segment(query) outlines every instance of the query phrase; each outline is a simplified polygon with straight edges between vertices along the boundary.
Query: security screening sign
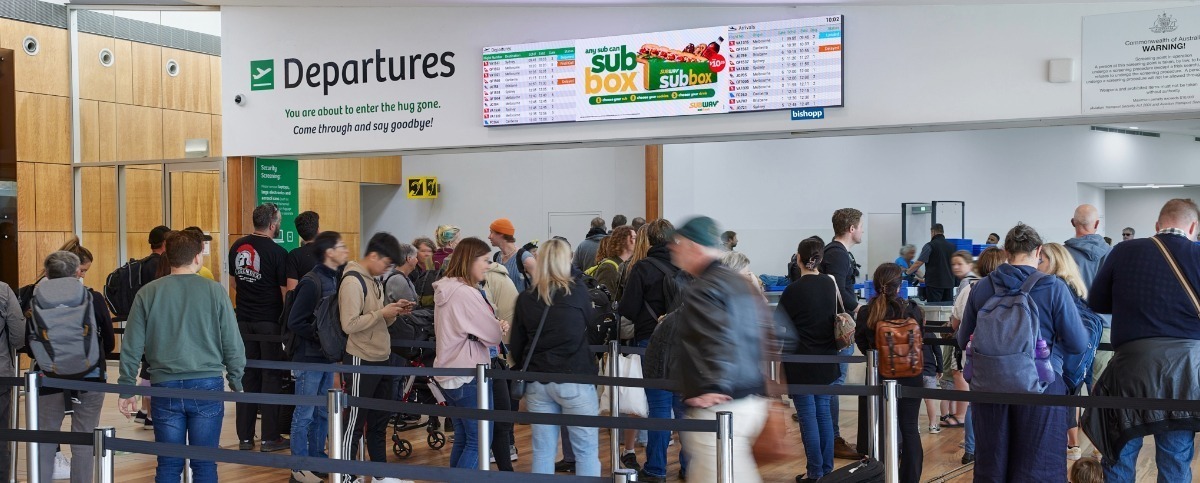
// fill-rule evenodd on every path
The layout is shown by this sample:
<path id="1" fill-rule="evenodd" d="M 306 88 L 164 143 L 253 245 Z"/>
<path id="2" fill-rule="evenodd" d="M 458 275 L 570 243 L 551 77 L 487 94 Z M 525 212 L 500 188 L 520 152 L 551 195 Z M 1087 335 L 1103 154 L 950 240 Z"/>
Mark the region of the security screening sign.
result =
<path id="1" fill-rule="evenodd" d="M 299 211 L 298 165 L 296 160 L 286 159 L 279 159 L 257 158 L 255 165 L 256 206 L 265 203 L 274 203 L 280 211 L 281 219 L 279 236 L 273 240 L 286 249 L 290 250 L 298 247 L 300 240 L 295 230 L 295 224 L 294 220 Z"/>
<path id="2" fill-rule="evenodd" d="M 440 186 L 438 185 L 436 177 L 415 177 L 407 179 L 407 198 L 412 199 L 437 199 L 440 192 Z"/>

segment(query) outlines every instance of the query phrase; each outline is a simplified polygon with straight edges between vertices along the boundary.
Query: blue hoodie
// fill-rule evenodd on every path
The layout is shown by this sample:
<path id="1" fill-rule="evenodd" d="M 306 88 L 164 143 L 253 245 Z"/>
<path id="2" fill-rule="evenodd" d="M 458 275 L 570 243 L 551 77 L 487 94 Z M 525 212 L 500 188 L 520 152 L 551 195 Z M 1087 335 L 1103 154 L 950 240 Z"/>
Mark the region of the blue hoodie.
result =
<path id="1" fill-rule="evenodd" d="M 1088 334 L 1083 325 L 1070 288 L 1058 277 L 1051 275 L 1043 278 L 1035 284 L 1030 294 L 1039 311 L 1040 335 L 1051 349 L 1051 362 L 1056 374 L 1062 375 L 1064 355 L 1081 353 L 1088 348 Z M 978 311 L 999 289 L 1002 293 L 1019 289 L 1027 277 L 1037 270 L 1032 267 L 1003 264 L 985 278 L 979 281 L 971 291 L 957 335 L 960 347 L 965 347 L 975 329 Z"/>

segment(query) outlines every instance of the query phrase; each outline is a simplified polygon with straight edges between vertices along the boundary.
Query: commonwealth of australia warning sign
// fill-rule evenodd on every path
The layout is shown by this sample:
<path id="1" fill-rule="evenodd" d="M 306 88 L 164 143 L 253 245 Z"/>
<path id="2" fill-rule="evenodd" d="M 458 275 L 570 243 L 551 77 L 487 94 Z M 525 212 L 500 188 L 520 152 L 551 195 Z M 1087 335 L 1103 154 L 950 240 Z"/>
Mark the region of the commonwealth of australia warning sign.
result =
<path id="1" fill-rule="evenodd" d="M 412 199 L 436 199 L 440 191 L 440 186 L 438 185 L 436 177 L 413 177 L 407 179 L 407 198 Z"/>

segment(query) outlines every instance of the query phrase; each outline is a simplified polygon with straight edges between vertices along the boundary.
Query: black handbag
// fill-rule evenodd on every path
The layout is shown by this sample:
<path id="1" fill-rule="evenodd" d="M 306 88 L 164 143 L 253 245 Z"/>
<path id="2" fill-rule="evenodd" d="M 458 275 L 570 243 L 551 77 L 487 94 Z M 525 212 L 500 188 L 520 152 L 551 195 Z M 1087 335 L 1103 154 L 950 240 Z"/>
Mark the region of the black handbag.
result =
<path id="1" fill-rule="evenodd" d="M 521 371 L 525 372 L 528 368 L 533 351 L 539 339 L 551 305 L 547 305 L 542 315 L 537 329 L 531 345 L 526 351 L 525 358 Z M 513 399 L 522 399 L 526 392 L 527 381 L 520 379 L 514 379 L 509 382 L 510 386 L 509 396 Z"/>

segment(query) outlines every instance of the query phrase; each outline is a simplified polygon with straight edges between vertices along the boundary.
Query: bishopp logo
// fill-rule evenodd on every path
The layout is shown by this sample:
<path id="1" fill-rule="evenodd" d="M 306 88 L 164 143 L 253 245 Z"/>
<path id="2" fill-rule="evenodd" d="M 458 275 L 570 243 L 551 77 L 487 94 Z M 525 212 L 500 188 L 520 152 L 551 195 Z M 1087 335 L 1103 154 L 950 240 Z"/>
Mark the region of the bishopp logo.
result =
<path id="1" fill-rule="evenodd" d="M 267 59 L 265 60 L 259 60 L 251 61 L 250 65 L 251 81 L 251 91 L 266 90 L 270 90 L 274 89 L 274 59 Z"/>

